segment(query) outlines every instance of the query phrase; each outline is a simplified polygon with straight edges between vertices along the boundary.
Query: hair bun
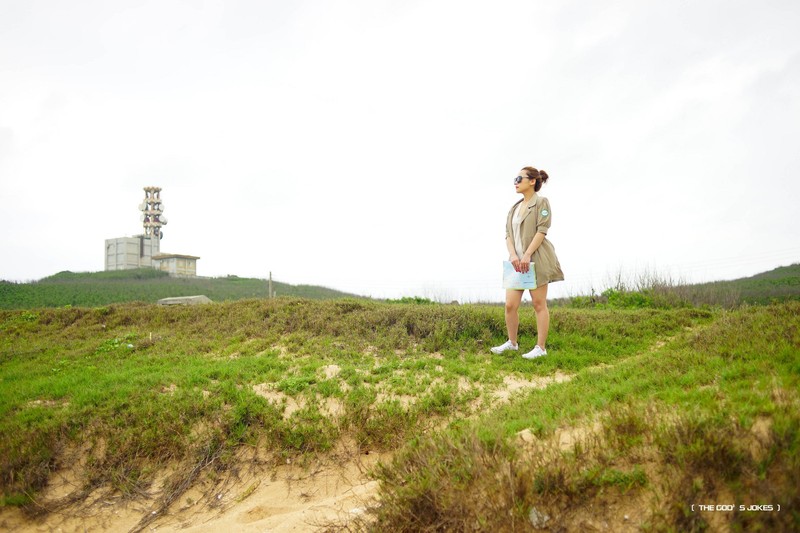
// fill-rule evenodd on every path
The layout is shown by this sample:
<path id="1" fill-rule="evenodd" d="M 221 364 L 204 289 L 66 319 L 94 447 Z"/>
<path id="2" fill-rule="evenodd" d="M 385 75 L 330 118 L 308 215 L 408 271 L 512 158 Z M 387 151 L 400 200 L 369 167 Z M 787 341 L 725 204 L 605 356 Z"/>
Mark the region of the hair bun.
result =
<path id="1" fill-rule="evenodd" d="M 545 170 L 539 170 L 539 175 L 543 183 L 548 181 L 549 177 Z"/>

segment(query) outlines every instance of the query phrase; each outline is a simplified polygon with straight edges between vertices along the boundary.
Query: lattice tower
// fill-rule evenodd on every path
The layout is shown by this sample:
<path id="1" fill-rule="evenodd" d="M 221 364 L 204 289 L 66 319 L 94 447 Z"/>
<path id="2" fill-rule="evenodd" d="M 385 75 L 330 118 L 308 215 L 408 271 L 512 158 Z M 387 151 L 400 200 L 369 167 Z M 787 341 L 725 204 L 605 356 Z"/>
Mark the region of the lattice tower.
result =
<path id="1" fill-rule="evenodd" d="M 163 238 L 163 234 L 162 227 L 167 224 L 167 220 L 163 213 L 164 207 L 160 197 L 161 187 L 144 187 L 145 195 L 144 201 L 140 204 L 139 208 L 142 212 L 140 219 L 143 223 L 145 236 L 154 236 L 160 239 Z"/>

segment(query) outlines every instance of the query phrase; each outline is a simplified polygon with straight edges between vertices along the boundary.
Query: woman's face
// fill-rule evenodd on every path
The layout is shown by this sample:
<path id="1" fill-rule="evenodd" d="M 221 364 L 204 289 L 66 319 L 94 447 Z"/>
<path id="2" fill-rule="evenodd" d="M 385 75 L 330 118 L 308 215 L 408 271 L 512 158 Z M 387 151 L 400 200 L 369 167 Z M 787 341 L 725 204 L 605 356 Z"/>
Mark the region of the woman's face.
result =
<path id="1" fill-rule="evenodd" d="M 529 174 L 528 171 L 523 169 L 519 171 L 518 176 L 524 178 L 517 184 L 515 179 L 515 189 L 517 193 L 525 193 L 529 189 L 533 189 L 533 182 L 528 178 Z"/>

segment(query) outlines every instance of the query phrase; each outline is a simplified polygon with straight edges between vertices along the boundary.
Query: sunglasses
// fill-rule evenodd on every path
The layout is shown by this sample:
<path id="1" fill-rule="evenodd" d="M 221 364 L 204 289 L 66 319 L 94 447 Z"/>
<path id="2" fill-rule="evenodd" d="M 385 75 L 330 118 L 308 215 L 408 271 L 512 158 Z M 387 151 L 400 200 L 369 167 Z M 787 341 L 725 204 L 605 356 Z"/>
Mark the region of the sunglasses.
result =
<path id="1" fill-rule="evenodd" d="M 514 180 L 514 184 L 516 185 L 521 183 L 523 179 L 527 179 L 521 176 L 517 176 Z"/>

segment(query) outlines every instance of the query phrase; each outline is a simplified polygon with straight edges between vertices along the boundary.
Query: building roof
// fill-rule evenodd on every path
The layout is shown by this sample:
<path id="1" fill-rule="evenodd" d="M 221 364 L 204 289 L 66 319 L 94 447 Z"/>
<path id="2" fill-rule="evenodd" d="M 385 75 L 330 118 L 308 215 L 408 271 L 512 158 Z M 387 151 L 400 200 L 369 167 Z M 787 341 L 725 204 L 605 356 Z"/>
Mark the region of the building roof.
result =
<path id="1" fill-rule="evenodd" d="M 192 259 L 196 260 L 201 258 L 198 256 L 187 255 L 181 254 L 173 254 L 164 253 L 160 254 L 152 255 L 152 259 L 159 260 L 174 258 L 188 259 Z"/>

